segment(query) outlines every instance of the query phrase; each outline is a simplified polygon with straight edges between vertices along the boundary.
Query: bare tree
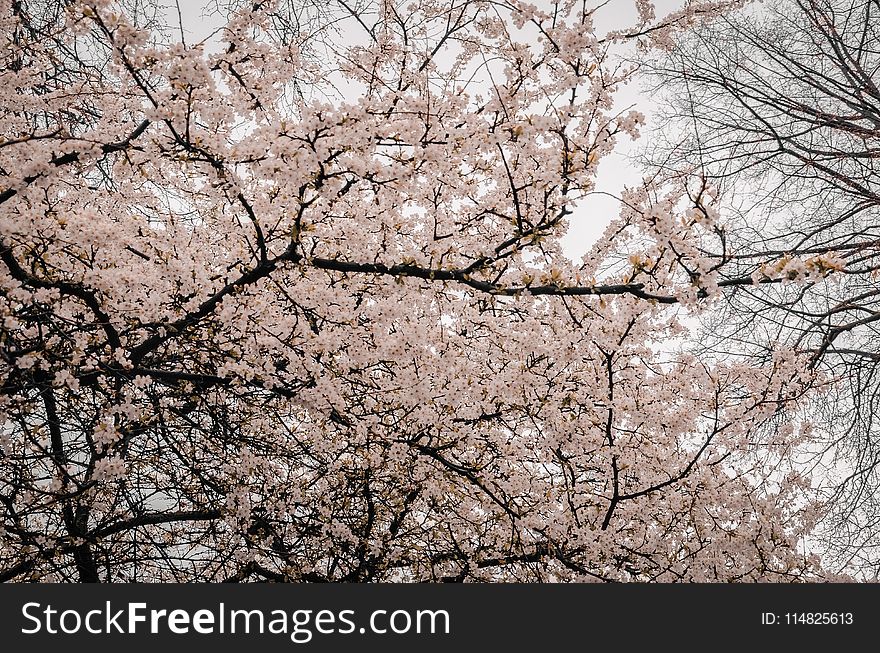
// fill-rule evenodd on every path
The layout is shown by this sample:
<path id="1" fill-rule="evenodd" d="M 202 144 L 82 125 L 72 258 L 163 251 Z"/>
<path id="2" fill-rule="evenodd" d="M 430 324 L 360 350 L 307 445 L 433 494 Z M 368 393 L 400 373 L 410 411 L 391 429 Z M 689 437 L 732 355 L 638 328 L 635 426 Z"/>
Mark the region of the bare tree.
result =
<path id="1" fill-rule="evenodd" d="M 872 578 L 878 574 L 880 511 L 880 322 L 880 3 L 876 0 L 778 0 L 747 7 L 692 30 L 667 53 L 648 62 L 648 68 L 667 92 L 665 141 L 647 157 L 656 173 L 670 178 L 695 172 L 726 193 L 728 218 L 724 224 L 723 247 L 715 250 L 724 276 L 738 277 L 754 270 L 756 284 L 731 291 L 706 331 L 705 344 L 714 349 L 756 355 L 784 341 L 809 354 L 817 380 L 826 390 L 810 408 L 818 430 L 825 435 L 825 447 L 818 447 L 813 463 L 822 465 L 831 484 L 830 509 L 823 525 L 829 559 L 841 567 L 857 568 Z M 845 274 L 801 286 L 760 284 L 795 257 L 822 253 L 838 258 Z"/>

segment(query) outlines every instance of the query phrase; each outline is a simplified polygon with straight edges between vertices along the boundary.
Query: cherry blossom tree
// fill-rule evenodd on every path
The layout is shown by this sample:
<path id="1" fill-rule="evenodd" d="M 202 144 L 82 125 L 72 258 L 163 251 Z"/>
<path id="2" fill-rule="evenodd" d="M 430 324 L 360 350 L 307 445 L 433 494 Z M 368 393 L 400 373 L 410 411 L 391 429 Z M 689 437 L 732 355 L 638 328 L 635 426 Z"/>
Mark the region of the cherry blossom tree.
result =
<path id="1" fill-rule="evenodd" d="M 668 581 L 808 580 L 823 577 L 818 559 L 802 546 L 822 509 L 790 459 L 811 433 L 796 420 L 780 430 L 762 428 L 767 420 L 802 403 L 808 379 L 798 354 L 782 348 L 760 361 L 688 356 L 670 344 L 687 333 L 684 323 L 733 287 L 826 276 L 839 262 L 810 254 L 779 267 L 723 277 L 709 249 L 723 241 L 716 190 L 696 180 L 677 186 L 632 188 L 601 240 L 577 263 L 564 257 L 560 242 L 572 221 L 595 219 L 582 210 L 602 160 L 622 138 L 637 137 L 642 114 L 614 107 L 615 93 L 635 72 L 613 55 L 620 46 L 664 47 L 673 32 L 737 3 L 701 0 L 659 19 L 645 0 L 631 28 L 602 35 L 593 27 L 597 9 L 579 2 L 436 0 L 329 3 L 297 24 L 286 1 L 235 4 L 215 38 L 193 45 L 174 39 L 120 4 L 92 0 L 63 4 L 0 0 L 3 139 L 0 144 L 0 293 L 2 370 L 0 468 L 0 579 L 67 581 L 498 581 L 639 580 Z"/>

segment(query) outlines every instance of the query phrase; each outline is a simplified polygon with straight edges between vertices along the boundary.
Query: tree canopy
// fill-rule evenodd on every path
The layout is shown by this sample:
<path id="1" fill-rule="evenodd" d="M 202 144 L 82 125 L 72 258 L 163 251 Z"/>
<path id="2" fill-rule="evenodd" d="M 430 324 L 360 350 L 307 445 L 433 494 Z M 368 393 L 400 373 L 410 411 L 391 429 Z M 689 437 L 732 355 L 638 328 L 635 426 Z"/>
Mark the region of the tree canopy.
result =
<path id="1" fill-rule="evenodd" d="M 572 221 L 598 219 L 583 211 L 602 160 L 625 138 L 637 138 L 644 115 L 615 105 L 615 93 L 637 73 L 616 55 L 616 48 L 668 48 L 682 32 L 743 3 L 698 0 L 665 17 L 641 0 L 634 24 L 605 34 L 593 26 L 599 8 L 579 2 L 436 0 L 322 3 L 253 2 L 223 5 L 224 24 L 210 40 L 191 44 L 162 29 L 142 8 L 106 1 L 0 0 L 0 113 L 0 370 L 0 579 L 68 581 L 509 581 L 679 581 L 812 580 L 833 577 L 804 543 L 825 510 L 796 454 L 814 443 L 814 430 L 798 416 L 814 384 L 809 352 L 781 340 L 760 356 L 697 355 L 680 346 L 694 321 L 736 290 L 824 283 L 850 265 L 837 251 L 796 250 L 743 261 L 732 254 L 718 186 L 698 171 L 629 188 L 604 234 L 578 262 L 565 257 L 560 244 Z"/>

